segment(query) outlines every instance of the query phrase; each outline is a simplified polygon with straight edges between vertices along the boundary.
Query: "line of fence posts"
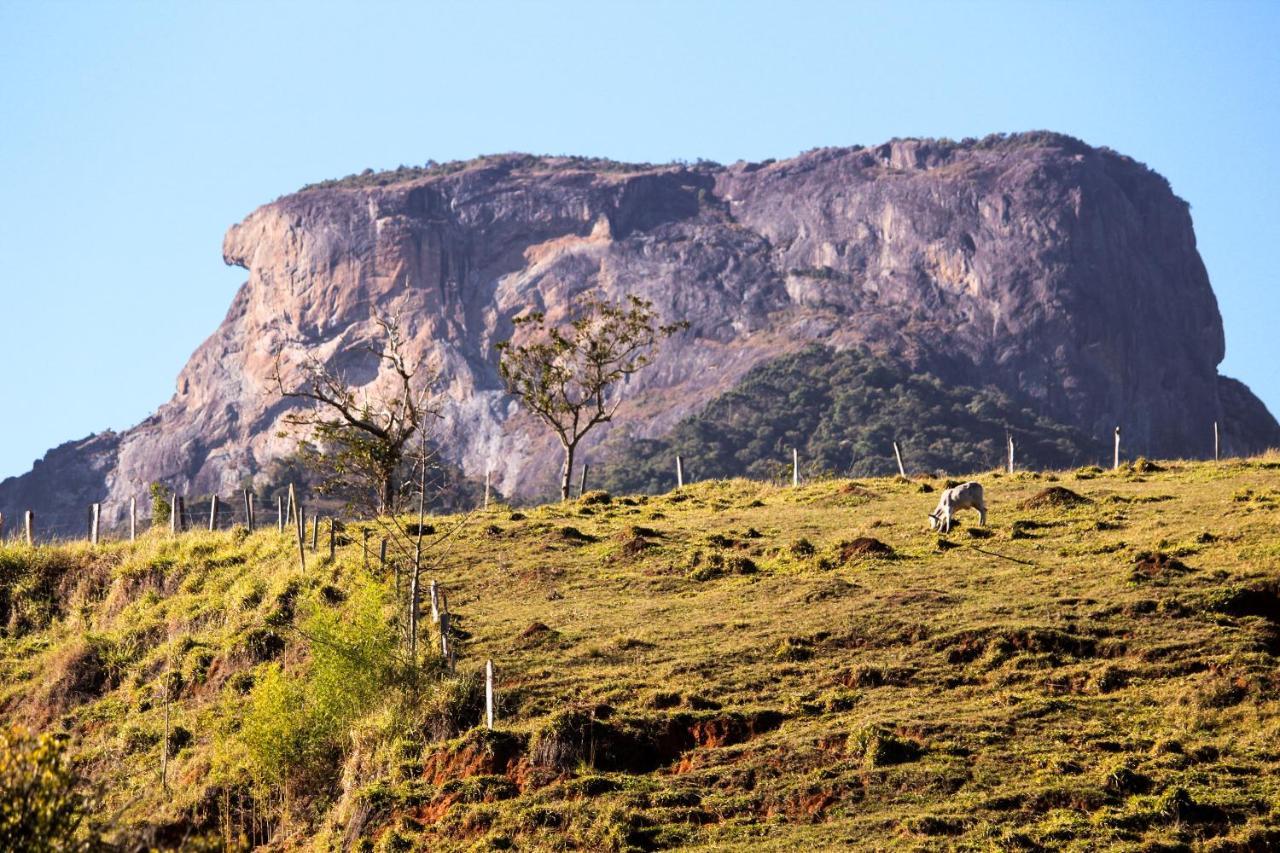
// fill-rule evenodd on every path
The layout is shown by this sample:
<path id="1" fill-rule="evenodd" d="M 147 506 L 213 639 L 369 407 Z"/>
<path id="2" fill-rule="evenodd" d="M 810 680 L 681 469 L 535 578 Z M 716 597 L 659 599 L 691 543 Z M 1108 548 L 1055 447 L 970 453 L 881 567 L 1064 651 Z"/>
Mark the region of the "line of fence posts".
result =
<path id="1" fill-rule="evenodd" d="M 305 570 L 305 511 L 297 500 L 294 484 L 289 484 L 287 498 L 277 495 L 277 525 L 279 532 L 284 532 L 286 523 L 296 524 L 300 561 Z M 175 534 L 187 530 L 185 499 L 175 490 L 170 499 L 170 532 Z M 89 541 L 92 546 L 98 546 L 101 536 L 101 502 L 93 502 L 89 510 Z M 255 495 L 250 489 L 243 489 L 246 528 L 251 533 L 256 530 Z M 35 512 L 28 510 L 24 514 L 22 535 L 27 545 L 34 545 Z M 1016 442 L 1011 432 L 1006 432 L 1006 471 L 1011 474 L 1015 472 Z M 137 497 L 129 499 L 128 533 L 130 541 L 137 541 Z M 1113 431 L 1113 470 L 1120 469 L 1122 429 L 1118 424 Z M 209 531 L 217 530 L 221 499 L 216 495 L 210 495 Z M 1221 430 L 1219 420 L 1212 423 L 1214 462 L 1221 461 Z M 320 522 L 320 514 L 312 514 L 311 551 L 317 553 Z M 336 559 L 336 519 L 330 519 L 329 544 L 330 561 Z M 792 448 L 792 487 L 798 487 L 800 478 L 799 471 L 798 448 Z M 899 443 L 895 440 L 892 445 L 900 477 L 907 477 Z M 682 455 L 675 456 L 677 488 L 684 486 L 684 471 Z M 589 466 L 584 462 L 580 475 L 579 496 L 585 495 Z M 387 559 L 387 538 L 382 537 L 379 558 L 380 567 L 385 568 Z M 491 471 L 486 469 L 484 507 L 490 503 Z M 368 529 L 363 529 L 363 565 L 368 569 Z M 433 580 L 432 597 L 433 621 L 438 621 L 435 585 Z M 0 541 L 4 539 L 5 517 L 0 512 Z"/>

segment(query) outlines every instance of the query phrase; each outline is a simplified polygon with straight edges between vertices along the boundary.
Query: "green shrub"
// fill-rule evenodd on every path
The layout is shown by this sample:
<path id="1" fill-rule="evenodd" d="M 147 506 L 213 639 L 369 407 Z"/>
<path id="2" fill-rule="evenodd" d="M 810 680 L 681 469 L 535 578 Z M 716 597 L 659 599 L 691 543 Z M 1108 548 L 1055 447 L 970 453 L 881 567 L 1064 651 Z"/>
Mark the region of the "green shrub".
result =
<path id="1" fill-rule="evenodd" d="M 48 732 L 37 736 L 18 725 L 0 731 L 0 849 L 16 851 L 89 850 L 97 847 L 95 835 L 85 824 L 86 817 L 91 813 L 92 803 L 80 790 L 80 781 L 69 765 L 61 742 Z"/>

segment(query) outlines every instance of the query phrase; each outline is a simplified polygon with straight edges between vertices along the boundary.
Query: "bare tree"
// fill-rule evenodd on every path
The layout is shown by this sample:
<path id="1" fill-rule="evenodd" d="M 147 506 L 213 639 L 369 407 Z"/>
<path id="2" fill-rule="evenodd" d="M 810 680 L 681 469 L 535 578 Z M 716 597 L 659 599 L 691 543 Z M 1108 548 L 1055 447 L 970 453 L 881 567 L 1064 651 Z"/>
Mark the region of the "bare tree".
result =
<path id="1" fill-rule="evenodd" d="M 669 325 L 657 325 L 652 303 L 633 295 L 616 305 L 595 296 L 588 296 L 579 307 L 576 318 L 562 328 L 547 323 L 543 312 L 530 313 L 513 321 L 517 329 L 529 328 L 533 341 L 523 345 L 511 340 L 499 344 L 499 369 L 507 391 L 518 398 L 556 433 L 564 450 L 560 497 L 569 498 L 575 453 L 581 440 L 595 425 L 612 420 L 622 396 L 614 393 L 616 385 L 648 364 L 659 341 L 689 326 L 685 322 Z"/>
<path id="2" fill-rule="evenodd" d="M 379 366 L 390 367 L 390 384 L 379 394 L 349 387 L 344 377 L 310 354 L 300 366 L 301 380 L 295 385 L 286 384 L 278 358 L 274 376 L 281 397 L 312 401 L 312 407 L 286 414 L 285 423 L 305 430 L 300 447 L 307 465 L 322 474 L 321 493 L 335 493 L 357 482 L 377 514 L 392 514 L 398 507 L 399 478 L 409 442 L 428 417 L 438 415 L 429 402 L 429 383 L 419 376 L 419 364 L 410 361 L 405 352 L 405 341 L 398 320 L 374 315 L 382 339 L 365 347 L 378 358 Z"/>

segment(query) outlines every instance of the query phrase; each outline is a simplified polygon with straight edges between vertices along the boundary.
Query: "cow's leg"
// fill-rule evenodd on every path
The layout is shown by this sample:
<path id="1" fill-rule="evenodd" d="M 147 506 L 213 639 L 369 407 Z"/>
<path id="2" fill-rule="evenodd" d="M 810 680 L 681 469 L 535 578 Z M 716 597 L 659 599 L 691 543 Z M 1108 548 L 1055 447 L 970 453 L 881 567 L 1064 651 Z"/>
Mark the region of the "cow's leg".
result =
<path id="1" fill-rule="evenodd" d="M 980 514 L 980 525 L 984 527 L 987 525 L 987 509 L 984 502 L 977 507 Z"/>

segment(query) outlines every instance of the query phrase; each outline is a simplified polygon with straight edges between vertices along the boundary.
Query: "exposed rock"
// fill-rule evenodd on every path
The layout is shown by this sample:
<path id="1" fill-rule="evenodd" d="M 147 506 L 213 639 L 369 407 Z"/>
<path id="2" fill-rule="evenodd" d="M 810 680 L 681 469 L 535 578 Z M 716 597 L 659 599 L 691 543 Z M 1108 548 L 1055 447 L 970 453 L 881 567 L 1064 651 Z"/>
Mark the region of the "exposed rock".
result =
<path id="1" fill-rule="evenodd" d="M 401 314 L 416 355 L 439 374 L 438 389 L 451 400 L 439 430 L 444 457 L 475 477 L 491 466 L 502 494 L 525 498 L 549 492 L 560 460 L 552 437 L 501 392 L 494 345 L 512 334 L 511 318 L 532 308 L 563 318 L 574 295 L 596 287 L 612 298 L 635 292 L 653 301 L 664 317 L 691 323 L 632 384 L 613 429 L 653 438 L 731 386 L 752 366 L 816 341 L 838 348 L 859 345 L 919 364 L 952 381 L 990 383 L 1022 393 L 1046 415 L 1106 439 L 1122 423 L 1127 450 L 1151 456 L 1202 456 L 1211 451 L 1212 421 L 1221 421 L 1231 453 L 1280 443 L 1280 426 L 1245 387 L 1216 373 L 1225 346 L 1217 304 L 1196 247 L 1188 209 L 1163 178 L 1129 158 L 1056 134 L 1034 133 L 964 142 L 900 140 L 869 148 L 824 149 L 768 164 L 634 166 L 577 159 L 512 155 L 336 182 L 287 196 L 258 209 L 225 235 L 224 258 L 250 272 L 220 328 L 197 350 L 179 376 L 176 395 L 151 418 L 125 432 L 58 448 L 29 474 L 0 483 L 0 511 L 75 512 L 102 498 L 112 519 L 153 480 L 164 480 L 189 494 L 228 493 L 294 447 L 278 434 L 286 407 L 272 391 L 271 370 L 279 355 L 287 372 L 310 352 L 360 384 L 378 382 L 377 365 L 359 345 L 373 336 L 372 310 Z"/>

